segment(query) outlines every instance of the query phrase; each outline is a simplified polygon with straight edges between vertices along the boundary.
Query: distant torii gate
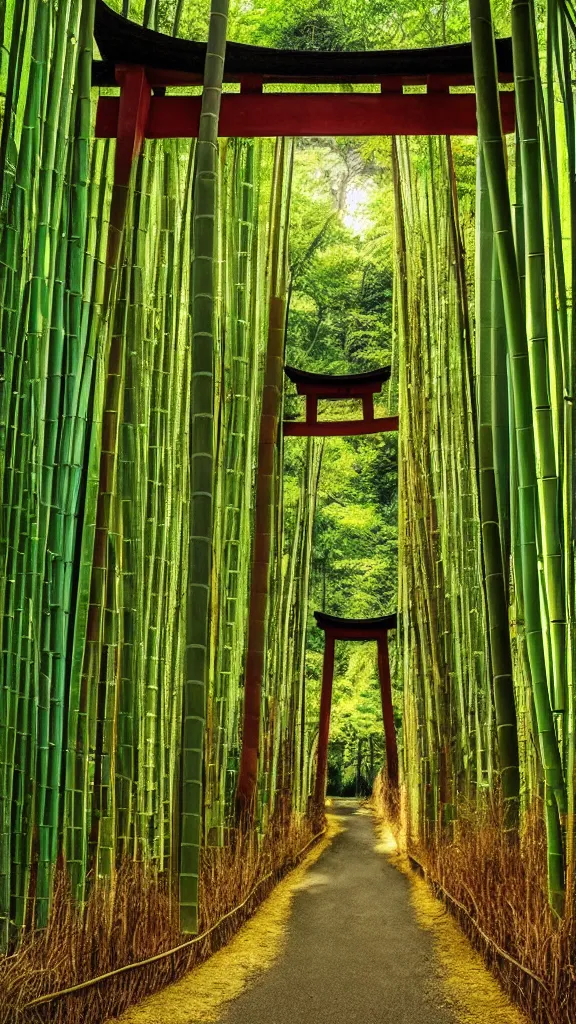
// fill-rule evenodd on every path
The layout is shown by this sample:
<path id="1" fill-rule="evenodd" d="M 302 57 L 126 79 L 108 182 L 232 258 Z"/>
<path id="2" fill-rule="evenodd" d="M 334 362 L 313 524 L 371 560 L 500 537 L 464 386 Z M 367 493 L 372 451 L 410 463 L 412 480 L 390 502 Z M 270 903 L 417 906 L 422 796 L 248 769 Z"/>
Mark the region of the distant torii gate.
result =
<path id="1" fill-rule="evenodd" d="M 323 803 L 325 794 L 334 666 L 335 640 L 360 641 L 375 640 L 378 648 L 378 666 L 386 747 L 388 779 L 392 787 L 398 788 L 398 758 L 392 699 L 387 634 L 390 629 L 395 629 L 397 624 L 396 614 L 376 618 L 360 619 L 341 618 L 316 611 L 314 614 L 318 627 L 324 631 L 325 637 L 320 714 L 317 769 L 315 789 L 315 801 L 319 806 Z"/>
<path id="2" fill-rule="evenodd" d="M 330 375 L 308 372 L 285 365 L 286 376 L 296 385 L 298 394 L 306 397 L 306 415 L 304 421 L 285 420 L 283 426 L 284 436 L 351 436 L 398 431 L 399 415 L 376 418 L 374 414 L 374 396 L 391 376 L 391 366 L 358 374 Z M 334 663 L 335 643 L 337 639 L 362 641 L 375 639 L 378 649 L 378 665 L 386 746 L 388 778 L 394 788 L 398 787 L 398 757 L 392 703 L 387 634 L 388 630 L 396 628 L 396 615 L 357 620 L 335 617 L 318 611 L 314 613 L 318 626 L 325 632 L 325 641 L 321 698 L 315 800 L 318 805 L 323 804 L 325 791 Z M 318 401 L 323 400 L 341 400 L 358 399 L 362 401 L 363 418 L 356 420 L 318 421 Z"/>
<path id="3" fill-rule="evenodd" d="M 391 377 L 391 366 L 363 373 L 346 375 L 329 375 L 304 371 L 285 365 L 286 376 L 296 385 L 298 394 L 306 397 L 306 417 L 304 422 L 285 420 L 283 426 L 284 436 L 348 436 L 398 430 L 398 415 L 375 418 L 374 413 L 374 395 L 380 391 L 384 382 Z M 318 421 L 318 401 L 323 400 L 344 400 L 352 398 L 362 400 L 363 418 L 358 420 L 328 421 Z"/>

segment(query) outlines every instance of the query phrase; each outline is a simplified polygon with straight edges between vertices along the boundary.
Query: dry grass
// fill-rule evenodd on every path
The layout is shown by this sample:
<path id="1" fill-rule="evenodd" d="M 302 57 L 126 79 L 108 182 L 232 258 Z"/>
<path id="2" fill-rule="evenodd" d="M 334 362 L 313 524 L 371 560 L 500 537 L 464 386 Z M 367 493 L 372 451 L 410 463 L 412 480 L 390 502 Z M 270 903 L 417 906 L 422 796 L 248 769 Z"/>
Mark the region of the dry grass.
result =
<path id="1" fill-rule="evenodd" d="M 455 1019 L 464 1024 L 527 1024 L 527 1017 L 512 1003 L 495 978 L 488 971 L 481 955 L 475 951 L 453 917 L 447 913 L 443 904 L 435 897 L 429 884 L 411 866 L 408 856 L 400 851 L 395 837 L 390 827 L 383 822 L 379 829 L 379 842 L 376 848 L 377 852 L 384 854 L 392 865 L 410 878 L 410 903 L 418 924 L 431 933 L 439 982 L 442 988 L 443 1001 L 451 1008 Z"/>
<path id="2" fill-rule="evenodd" d="M 480 814 L 476 807 L 468 813 L 461 811 L 457 825 L 443 836 L 418 847 L 406 839 L 405 815 L 402 809 L 392 820 L 388 813 L 386 796 L 381 780 L 375 788 L 374 801 L 377 812 L 391 823 L 399 843 L 423 870 L 436 895 L 443 901 L 511 999 L 537 1024 L 573 1024 L 576 1020 L 576 924 L 573 895 L 563 922 L 558 922 L 549 909 L 546 892 L 546 855 L 544 831 L 537 808 L 526 818 L 520 840 L 514 843 L 505 834 L 499 809 L 493 807 Z"/>
<path id="3" fill-rule="evenodd" d="M 227 944 L 201 965 L 174 984 L 131 1007 L 120 1019 L 120 1024 L 207 1024 L 220 1020 L 226 1004 L 238 997 L 255 976 L 270 968 L 283 951 L 287 938 L 287 925 L 293 899 L 297 891 L 306 885 L 308 871 L 344 826 L 339 818 L 328 816 L 327 830 L 321 840 L 312 846 L 298 867 L 283 879 L 251 918 Z"/>
<path id="4" fill-rule="evenodd" d="M 177 946 L 188 938 L 179 933 L 177 895 L 164 878 L 143 863 L 125 862 L 117 872 L 114 887 L 95 886 L 82 915 L 71 901 L 64 869 L 58 870 L 53 910 L 47 930 L 27 939 L 15 954 L 0 961 L 0 1024 L 88 1024 L 97 1024 L 121 1014 L 128 1007 L 179 978 L 226 943 L 297 860 L 298 853 L 314 833 L 309 820 L 279 817 L 272 823 L 265 838 L 258 843 L 254 834 L 242 829 L 233 847 L 208 849 L 203 852 L 201 879 L 202 932 L 245 899 L 259 880 L 271 874 L 241 909 L 200 943 L 144 967 L 136 968 L 86 989 L 28 1010 L 25 1005 L 42 994 L 57 991 Z"/>

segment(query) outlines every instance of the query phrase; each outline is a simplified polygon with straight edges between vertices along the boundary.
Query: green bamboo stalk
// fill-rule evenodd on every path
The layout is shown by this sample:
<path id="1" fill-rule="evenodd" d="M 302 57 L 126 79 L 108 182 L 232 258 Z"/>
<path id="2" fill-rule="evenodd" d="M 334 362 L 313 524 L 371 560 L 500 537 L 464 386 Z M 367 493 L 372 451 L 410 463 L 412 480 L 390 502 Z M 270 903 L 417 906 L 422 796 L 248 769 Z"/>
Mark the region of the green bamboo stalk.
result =
<path id="1" fill-rule="evenodd" d="M 210 584 L 212 555 L 214 430 L 213 416 L 214 340 L 214 264 L 218 122 L 225 54 L 228 0 L 212 0 L 195 171 L 193 223 L 194 258 L 191 279 L 193 325 L 190 460 L 191 515 L 186 636 L 186 664 L 183 697 L 180 862 L 180 909 L 181 927 L 184 932 L 196 932 L 198 923 L 198 873 L 201 827 L 202 754 L 209 655 L 208 645 Z"/>
<path id="2" fill-rule="evenodd" d="M 306 688 L 306 659 L 308 623 L 307 611 L 309 604 L 315 519 L 324 449 L 324 443 L 310 439 L 307 454 L 307 475 L 306 484 L 307 504 L 302 562 L 303 570 L 298 598 L 298 603 L 301 610 L 301 620 L 299 630 L 299 654 L 296 669 L 296 684 L 297 688 L 294 745 L 295 761 L 294 769 L 293 798 L 296 810 L 302 813 L 306 810 L 308 795 L 306 783 L 308 768 L 306 760 L 307 743 L 306 720 L 307 693 Z"/>
<path id="3" fill-rule="evenodd" d="M 241 760 L 237 791 L 239 807 L 247 814 L 254 814 L 258 774 L 262 689 L 265 667 L 266 633 L 269 599 L 271 546 L 276 503 L 274 499 L 276 449 L 283 379 L 285 318 L 286 314 L 286 275 L 283 236 L 287 222 L 287 195 L 285 189 L 285 143 L 281 139 L 276 146 L 274 179 L 272 192 L 270 250 L 270 288 L 268 338 L 260 428 L 256 486 L 253 565 L 250 601 Z"/>
<path id="4" fill-rule="evenodd" d="M 482 529 L 482 543 L 490 644 L 490 652 L 502 788 L 506 826 L 512 830 L 518 826 L 520 783 L 516 710 L 514 694 L 506 583 L 502 556 L 503 548 L 500 531 L 495 469 L 494 464 L 499 454 L 493 443 L 493 379 L 492 346 L 493 232 L 482 153 L 480 146 L 477 159 L 476 254 L 476 348 L 478 365 L 477 380 L 477 398 L 479 429 L 480 506 Z"/>
<path id="5" fill-rule="evenodd" d="M 82 289 L 82 306 L 80 326 L 79 351 L 82 355 L 84 369 L 71 383 L 69 400 L 71 414 L 77 405 L 81 426 L 82 445 L 75 446 L 79 436 L 70 428 L 67 442 L 75 468 L 75 487 L 80 479 L 87 480 L 84 489 L 78 490 L 80 517 L 83 527 L 74 555 L 74 587 L 73 638 L 70 659 L 67 722 L 67 746 L 65 786 L 64 847 L 74 897 L 80 901 L 84 898 L 89 823 L 87 815 L 89 754 L 88 736 L 89 682 L 83 674 L 84 654 L 91 577 L 95 514 L 99 483 L 98 419 L 94 425 L 92 420 L 102 401 L 103 365 L 96 358 L 104 304 L 104 268 L 106 260 L 106 232 L 101 230 L 106 217 L 105 204 L 108 179 L 112 169 L 110 148 L 106 145 L 95 149 L 92 156 L 91 177 L 100 184 L 90 189 L 86 247 L 89 255 L 85 273 L 79 262 L 79 251 L 71 264 L 74 268 L 71 286 Z M 79 174 L 78 189 L 83 188 L 82 148 L 87 146 L 90 128 L 90 108 L 85 101 L 78 110 L 80 119 L 77 164 Z M 84 46 L 83 88 L 90 88 L 90 64 L 86 70 L 87 50 Z M 82 284 L 77 275 L 85 277 Z M 85 30 L 82 38 L 87 45 Z"/>
<path id="6" fill-rule="evenodd" d="M 555 712 L 565 708 L 566 623 L 560 514 L 560 489 L 551 406 L 545 276 L 544 229 L 542 214 L 541 167 L 535 69 L 536 56 L 533 51 L 532 14 L 529 0 L 512 0 L 512 20 L 516 97 L 518 115 L 524 198 L 524 213 L 526 248 L 526 304 L 538 495 L 543 566 L 548 613 L 552 661 L 551 701 Z"/>
<path id="7" fill-rule="evenodd" d="M 511 539 L 511 513 L 510 450 L 509 399 L 509 377 L 507 365 L 506 342 L 501 282 L 497 254 L 492 245 L 491 289 L 490 294 L 491 322 L 491 402 L 492 442 L 494 453 L 494 470 L 502 552 L 502 562 L 507 571 L 510 563 Z"/>
<path id="8" fill-rule="evenodd" d="M 564 350 L 564 375 L 563 496 L 562 508 L 565 549 L 565 581 L 567 624 L 567 677 L 566 768 L 568 799 L 566 835 L 567 891 L 571 892 L 576 868 L 575 851 L 576 829 L 575 809 L 576 801 L 576 737 L 575 733 L 576 703 L 574 677 L 576 636 L 574 621 L 575 568 L 573 557 L 567 556 L 575 534 L 574 473 L 573 453 L 576 441 L 576 420 L 574 416 L 574 342 L 576 322 L 573 311 L 569 309 L 569 296 L 574 297 L 576 281 L 576 159 L 574 148 L 576 133 L 576 116 L 571 79 L 571 52 L 576 26 L 568 19 L 566 5 L 558 5 L 553 1 L 549 6 L 549 35 L 553 43 L 548 55 L 547 71 L 550 120 L 554 121 L 554 111 L 559 110 L 558 135 L 562 137 L 562 162 L 556 149 L 552 151 L 558 165 L 559 189 L 550 197 L 554 223 L 558 220 L 562 227 L 555 227 L 555 264 L 559 286 L 558 313 Z M 554 71 L 555 67 L 560 88 L 561 104 L 556 103 Z M 567 245 L 563 245 L 562 228 L 568 236 Z M 551 30 L 558 23 L 558 32 Z"/>
<path id="9" fill-rule="evenodd" d="M 249 422 L 257 416 L 257 404 L 249 402 L 250 366 L 253 361 L 252 349 L 255 343 L 254 302 L 254 235 L 257 228 L 257 207 L 255 201 L 255 174 L 260 165 L 259 151 L 252 142 L 229 143 L 233 162 L 228 186 L 229 204 L 226 220 L 229 226 L 226 264 L 233 268 L 228 281 L 227 304 L 230 314 L 227 322 L 225 352 L 229 377 L 227 391 L 230 395 L 230 410 L 222 426 L 220 443 L 223 449 L 223 498 L 222 571 L 219 596 L 223 611 L 220 622 L 220 635 L 216 668 L 217 696 L 219 703 L 219 740 L 214 758 L 216 764 L 218 795 L 211 812 L 212 826 L 221 832 L 225 817 L 231 814 L 227 781 L 229 750 L 234 744 L 234 717 L 230 709 L 239 700 L 239 686 L 244 666 L 246 639 L 246 592 L 244 567 L 248 561 L 251 544 L 245 536 L 250 514 L 249 496 L 246 487 L 246 475 L 251 476 L 252 453 L 248 447 Z"/>

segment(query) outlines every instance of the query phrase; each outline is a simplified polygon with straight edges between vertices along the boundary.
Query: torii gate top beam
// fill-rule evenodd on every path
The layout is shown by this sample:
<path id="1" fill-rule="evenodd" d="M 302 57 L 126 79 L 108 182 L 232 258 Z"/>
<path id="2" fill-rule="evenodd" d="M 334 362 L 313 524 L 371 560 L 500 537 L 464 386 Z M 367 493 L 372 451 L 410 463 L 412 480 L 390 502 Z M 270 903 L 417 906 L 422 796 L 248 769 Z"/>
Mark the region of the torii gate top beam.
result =
<path id="1" fill-rule="evenodd" d="M 406 85 L 427 84 L 431 76 L 455 85 L 473 85 L 472 51 L 470 43 L 423 48 L 368 51 L 312 51 L 286 50 L 227 42 L 224 82 L 242 82 L 259 78 L 263 84 L 276 83 L 379 83 L 384 78 L 398 78 Z M 110 9 L 103 0 L 97 0 L 94 34 L 104 62 L 95 62 L 94 85 L 115 85 L 114 65 L 137 64 L 154 71 L 151 81 L 152 85 L 202 84 L 207 44 L 164 35 L 130 21 Z M 511 82 L 513 78 L 512 44 L 510 37 L 495 40 L 499 78 L 500 82 Z"/>
<path id="2" fill-rule="evenodd" d="M 375 370 L 353 374 L 328 374 L 306 371 L 286 365 L 284 371 L 289 380 L 296 385 L 297 393 L 303 395 L 312 395 L 318 398 L 337 399 L 352 397 L 361 397 L 365 394 L 374 394 L 380 392 L 383 384 L 391 378 L 391 367 L 387 366 Z"/>
<path id="3" fill-rule="evenodd" d="M 285 51 L 230 42 L 227 47 L 224 81 L 240 83 L 240 94 L 225 93 L 222 100 L 219 130 L 222 137 L 414 135 L 473 135 L 477 132 L 475 94 L 450 92 L 450 88 L 473 85 L 471 44 L 409 50 L 358 52 Z M 202 84 L 206 44 L 166 36 L 128 21 L 97 0 L 95 38 L 104 60 L 93 65 L 93 85 L 118 86 L 120 73 L 128 66 L 143 69 L 152 96 L 144 133 L 147 138 L 195 137 L 198 132 L 201 100 L 198 96 L 165 96 L 166 87 Z M 320 84 L 349 83 L 379 84 L 381 92 L 359 93 L 266 93 L 264 87 L 280 83 Z M 110 96 L 99 99 L 96 137 L 116 137 L 119 129 L 120 100 Z M 498 73 L 501 82 L 512 82 L 513 74 L 511 39 L 497 40 Z M 514 130 L 514 98 L 511 92 L 500 93 L 504 132 Z M 426 86 L 426 93 L 403 93 L 404 87 Z"/>
<path id="4" fill-rule="evenodd" d="M 385 616 L 363 619 L 351 619 L 331 615 L 315 610 L 314 615 L 318 627 L 335 639 L 359 641 L 370 640 L 378 640 L 384 638 L 388 631 L 397 628 L 397 614 L 395 613 Z"/>

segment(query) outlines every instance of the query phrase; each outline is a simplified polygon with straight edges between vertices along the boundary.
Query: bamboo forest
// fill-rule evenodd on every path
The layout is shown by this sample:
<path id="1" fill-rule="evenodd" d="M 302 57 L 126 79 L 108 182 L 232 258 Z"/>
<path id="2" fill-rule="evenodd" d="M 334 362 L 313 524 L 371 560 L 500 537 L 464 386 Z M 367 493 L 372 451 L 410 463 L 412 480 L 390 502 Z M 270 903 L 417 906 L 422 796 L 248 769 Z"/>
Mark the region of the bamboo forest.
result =
<path id="1" fill-rule="evenodd" d="M 576 1024 L 576 111 L 576 4 L 566 0 L 0 0 L 0 1024 L 300 1024 Z"/>

